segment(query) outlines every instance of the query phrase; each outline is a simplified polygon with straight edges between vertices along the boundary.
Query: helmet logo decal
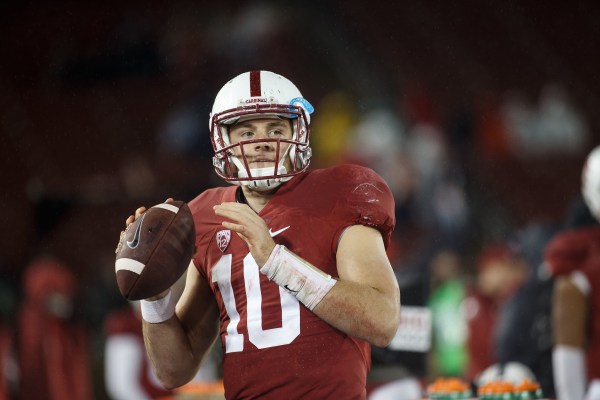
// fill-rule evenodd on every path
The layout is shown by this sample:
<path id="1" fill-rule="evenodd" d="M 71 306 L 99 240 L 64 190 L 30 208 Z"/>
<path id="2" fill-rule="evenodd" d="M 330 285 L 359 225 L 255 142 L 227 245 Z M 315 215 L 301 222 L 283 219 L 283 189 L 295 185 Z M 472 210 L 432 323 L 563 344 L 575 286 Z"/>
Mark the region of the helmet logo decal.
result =
<path id="1" fill-rule="evenodd" d="M 267 103 L 268 101 L 268 99 L 264 98 L 260 97 L 262 98 L 252 98 L 244 100 L 244 103 L 248 104 L 251 103 Z"/>
<path id="2" fill-rule="evenodd" d="M 250 96 L 253 97 L 257 97 L 261 95 L 261 72 L 259 71 L 251 71 L 250 74 Z"/>
<path id="3" fill-rule="evenodd" d="M 298 141 L 300 142 L 304 142 L 305 138 L 305 131 L 304 129 L 300 129 L 298 135 Z"/>

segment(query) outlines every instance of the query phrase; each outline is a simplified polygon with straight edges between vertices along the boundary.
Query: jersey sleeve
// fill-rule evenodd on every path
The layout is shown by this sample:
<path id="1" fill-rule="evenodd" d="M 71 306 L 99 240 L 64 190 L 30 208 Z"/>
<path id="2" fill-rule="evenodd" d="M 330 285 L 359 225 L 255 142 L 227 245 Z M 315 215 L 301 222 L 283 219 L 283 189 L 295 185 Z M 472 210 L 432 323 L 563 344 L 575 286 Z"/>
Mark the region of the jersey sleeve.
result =
<path id="1" fill-rule="evenodd" d="M 395 223 L 395 205 L 393 196 L 388 186 L 381 176 L 371 169 L 356 165 L 345 165 L 333 169 L 333 176 L 334 188 L 338 191 L 339 201 L 333 211 L 335 216 L 341 223 L 335 235 L 334 242 L 336 246 L 341 235 L 346 228 L 353 225 L 364 225 L 377 229 L 381 234 L 387 249 Z"/>
<path id="2" fill-rule="evenodd" d="M 596 227 L 592 228 L 586 228 L 574 229 L 562 232 L 558 234 L 549 242 L 544 251 L 544 259 L 548 266 L 552 277 L 568 274 L 580 268 L 589 256 L 594 247 L 595 242 L 600 244 L 600 229 Z"/>

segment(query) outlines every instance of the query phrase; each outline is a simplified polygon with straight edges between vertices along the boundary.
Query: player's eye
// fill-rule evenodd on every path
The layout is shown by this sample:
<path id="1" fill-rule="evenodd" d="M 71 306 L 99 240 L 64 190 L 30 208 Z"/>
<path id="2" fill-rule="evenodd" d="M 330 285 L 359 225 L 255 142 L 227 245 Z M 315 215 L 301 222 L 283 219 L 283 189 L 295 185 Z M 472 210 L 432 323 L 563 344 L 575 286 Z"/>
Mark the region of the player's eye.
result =
<path id="1" fill-rule="evenodd" d="M 254 134 L 254 132 L 250 131 L 244 131 L 239 134 L 239 136 L 242 138 L 251 138 Z"/>
<path id="2" fill-rule="evenodd" d="M 276 130 L 278 129 L 270 131 L 270 135 L 273 136 L 279 136 L 284 135 L 284 132 L 281 130 Z"/>

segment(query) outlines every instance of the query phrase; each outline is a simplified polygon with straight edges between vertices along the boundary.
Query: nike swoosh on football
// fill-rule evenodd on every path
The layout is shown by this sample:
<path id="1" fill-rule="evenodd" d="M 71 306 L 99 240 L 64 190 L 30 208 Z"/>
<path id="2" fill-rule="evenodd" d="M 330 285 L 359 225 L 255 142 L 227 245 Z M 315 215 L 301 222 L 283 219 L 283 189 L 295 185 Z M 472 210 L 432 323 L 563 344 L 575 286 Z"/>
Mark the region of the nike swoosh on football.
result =
<path id="1" fill-rule="evenodd" d="M 143 222 L 144 218 L 146 214 L 142 214 L 142 219 L 136 229 L 133 240 L 125 242 L 130 249 L 134 249 L 138 246 L 140 239 L 140 235 Z"/>
<path id="2" fill-rule="evenodd" d="M 269 230 L 269 232 L 271 237 L 275 237 L 277 235 L 281 233 L 289 228 L 290 228 L 290 226 L 286 226 L 288 227 L 285 227 L 276 231 L 272 231 L 271 227 Z"/>

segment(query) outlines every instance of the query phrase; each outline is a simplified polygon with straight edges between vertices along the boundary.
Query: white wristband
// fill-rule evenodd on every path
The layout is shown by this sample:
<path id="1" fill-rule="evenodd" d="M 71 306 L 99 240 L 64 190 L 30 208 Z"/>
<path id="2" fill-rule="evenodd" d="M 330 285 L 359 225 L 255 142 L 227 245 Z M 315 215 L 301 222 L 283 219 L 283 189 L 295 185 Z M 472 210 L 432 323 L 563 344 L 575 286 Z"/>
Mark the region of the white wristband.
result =
<path id="1" fill-rule="evenodd" d="M 153 301 L 141 300 L 140 302 L 142 318 L 146 321 L 153 324 L 165 322 L 175 314 L 175 302 L 172 297 L 170 289 L 168 294 L 162 298 Z"/>
<path id="2" fill-rule="evenodd" d="M 309 309 L 313 310 L 316 306 L 331 289 L 337 281 L 327 274 L 306 262 L 282 245 L 276 245 L 268 260 L 259 271 L 265 275 L 295 297 Z"/>

